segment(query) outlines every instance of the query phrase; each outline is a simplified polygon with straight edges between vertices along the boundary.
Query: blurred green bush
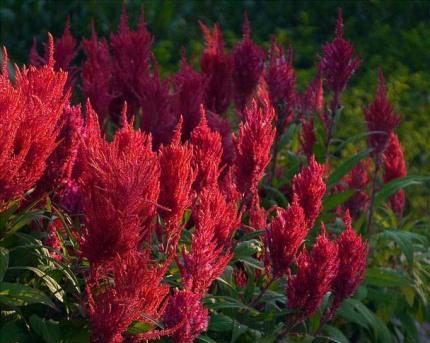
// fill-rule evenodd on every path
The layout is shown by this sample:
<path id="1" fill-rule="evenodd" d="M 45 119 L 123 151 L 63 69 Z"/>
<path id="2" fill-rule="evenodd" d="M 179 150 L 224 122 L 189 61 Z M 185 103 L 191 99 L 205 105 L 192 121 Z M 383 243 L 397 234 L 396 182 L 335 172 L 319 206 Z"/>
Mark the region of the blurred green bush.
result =
<path id="1" fill-rule="evenodd" d="M 175 70 L 178 65 L 180 47 L 185 47 L 189 58 L 197 67 L 199 53 L 202 49 L 202 38 L 197 21 L 201 20 L 210 24 L 220 21 L 228 45 L 240 37 L 243 11 L 247 10 L 252 26 L 252 36 L 258 42 L 270 42 L 270 37 L 275 34 L 284 45 L 292 45 L 295 49 L 295 66 L 298 70 L 299 84 L 303 84 L 314 75 L 314 58 L 323 43 L 331 38 L 336 17 L 336 9 L 341 6 L 344 10 L 346 36 L 354 43 L 363 60 L 360 70 L 354 77 L 352 86 L 345 96 L 344 124 L 338 128 L 337 136 L 345 137 L 361 130 L 364 123 L 362 107 L 372 98 L 376 83 L 377 67 L 381 67 L 386 74 L 391 97 L 403 119 L 399 132 L 408 162 L 410 174 L 430 175 L 430 127 L 428 123 L 430 112 L 430 59 L 428 55 L 430 48 L 430 2 L 422 1 L 299 1 L 273 0 L 269 1 L 253 0 L 240 1 L 218 0 L 191 0 L 183 1 L 162 0 L 126 1 L 131 23 L 136 24 L 143 3 L 148 27 L 155 36 L 155 53 L 164 72 Z M 73 35 L 89 37 L 91 19 L 95 21 L 98 32 L 103 35 L 117 27 L 122 1 L 92 0 L 83 1 L 11 0 L 1 0 L 0 5 L 0 42 L 7 47 L 13 61 L 17 63 L 25 63 L 34 37 L 39 41 L 45 41 L 47 30 L 57 36 L 61 35 L 67 16 L 71 17 Z M 430 214 L 430 186 L 418 190 L 414 188 L 407 204 L 418 217 Z"/>

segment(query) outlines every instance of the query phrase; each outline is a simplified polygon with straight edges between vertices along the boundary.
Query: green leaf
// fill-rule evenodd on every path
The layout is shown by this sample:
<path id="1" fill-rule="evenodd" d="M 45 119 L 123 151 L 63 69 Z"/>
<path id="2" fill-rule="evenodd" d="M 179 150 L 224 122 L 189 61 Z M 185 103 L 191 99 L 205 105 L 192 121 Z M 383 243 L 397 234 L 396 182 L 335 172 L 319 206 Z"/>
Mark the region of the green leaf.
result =
<path id="1" fill-rule="evenodd" d="M 9 260 L 9 252 L 6 248 L 0 247 L 0 281 L 2 281 L 8 268 Z"/>
<path id="2" fill-rule="evenodd" d="M 382 269 L 382 268 L 373 267 L 367 269 L 365 283 L 368 285 L 379 287 L 404 287 L 409 286 L 411 282 L 407 276 L 391 269 L 386 268 Z"/>
<path id="3" fill-rule="evenodd" d="M 134 335 L 144 333 L 149 331 L 153 329 L 154 327 L 154 325 L 152 324 L 139 321 L 134 321 L 129 327 L 127 331 L 130 334 Z"/>
<path id="4" fill-rule="evenodd" d="M 198 340 L 198 341 L 206 343 L 217 343 L 216 341 L 209 337 L 205 335 L 203 335 L 199 337 Z"/>
<path id="5" fill-rule="evenodd" d="M 264 270 L 264 267 L 263 262 L 256 259 L 252 257 L 242 257 L 239 261 L 243 262 L 243 263 L 252 267 L 260 270 Z"/>
<path id="6" fill-rule="evenodd" d="M 61 286 L 59 285 L 57 281 L 50 276 L 45 272 L 37 268 L 29 266 L 24 266 L 22 267 L 12 267 L 9 269 L 14 270 L 28 270 L 33 272 L 43 280 L 45 284 L 56 298 L 61 302 L 63 302 L 65 293 Z"/>
<path id="7" fill-rule="evenodd" d="M 242 258 L 251 256 L 258 252 L 260 248 L 260 242 L 256 240 L 248 240 L 250 241 L 246 241 L 238 243 L 234 251 L 234 259 L 239 260 Z"/>
<path id="8" fill-rule="evenodd" d="M 228 316 L 221 314 L 215 314 L 210 317 L 209 325 L 209 329 L 210 331 L 219 332 L 228 332 L 232 330 L 234 320 Z"/>
<path id="9" fill-rule="evenodd" d="M 244 309 L 248 311 L 255 312 L 259 312 L 253 308 L 248 306 L 240 301 L 232 297 L 226 296 L 218 296 L 208 295 L 205 299 L 205 305 L 207 308 L 216 310 L 219 309 Z"/>
<path id="10" fill-rule="evenodd" d="M 0 332 L 0 343 L 15 343 L 28 342 L 28 336 L 25 331 L 25 328 L 20 325 L 15 321 L 8 321 L 1 327 Z"/>
<path id="11" fill-rule="evenodd" d="M 43 319 L 36 315 L 32 315 L 29 319 L 30 324 L 35 333 L 42 337 L 46 343 L 56 343 L 60 342 L 60 330 L 58 324 L 53 322 L 47 321 Z"/>
<path id="12" fill-rule="evenodd" d="M 0 285 L 0 302 L 6 305 L 14 307 L 19 306 L 27 306 L 25 305 L 40 303 L 49 306 L 54 309 L 56 308 L 52 300 L 41 291 L 37 289 L 25 285 L 14 283 L 2 282 Z"/>
<path id="13" fill-rule="evenodd" d="M 387 199 L 391 196 L 395 194 L 399 190 L 408 187 L 412 185 L 418 185 L 425 181 L 430 180 L 429 177 L 416 176 L 408 176 L 401 178 L 395 179 L 391 181 L 384 185 L 382 189 L 376 194 L 375 199 L 375 206 L 379 206 Z"/>
<path id="14" fill-rule="evenodd" d="M 355 192 L 354 190 L 348 190 L 346 191 L 332 194 L 325 198 L 323 202 L 323 210 L 326 211 L 330 211 L 337 208 L 339 206 L 346 202 Z"/>
<path id="15" fill-rule="evenodd" d="M 346 336 L 337 328 L 333 326 L 327 325 L 325 325 L 322 331 L 332 339 L 336 339 L 336 342 L 341 343 L 350 343 L 350 342 Z"/>
<path id="16" fill-rule="evenodd" d="M 396 243 L 405 255 L 407 259 L 409 264 L 413 264 L 414 252 L 414 242 L 419 242 L 423 244 L 427 243 L 426 237 L 412 232 L 396 230 L 386 230 L 378 235 L 382 238 L 387 238 L 392 240 L 396 242 Z"/>
<path id="17" fill-rule="evenodd" d="M 359 153 L 356 154 L 349 158 L 334 170 L 329 179 L 327 183 L 327 188 L 329 189 L 338 183 L 340 179 L 344 176 L 355 167 L 358 163 L 369 155 L 371 151 L 370 149 L 359 152 Z"/>

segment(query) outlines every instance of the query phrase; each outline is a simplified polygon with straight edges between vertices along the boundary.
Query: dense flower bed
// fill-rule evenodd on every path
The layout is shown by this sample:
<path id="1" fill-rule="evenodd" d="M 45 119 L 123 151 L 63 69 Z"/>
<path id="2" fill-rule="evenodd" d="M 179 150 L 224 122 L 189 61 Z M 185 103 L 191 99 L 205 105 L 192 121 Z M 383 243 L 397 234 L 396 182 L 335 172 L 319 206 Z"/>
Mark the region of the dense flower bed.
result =
<path id="1" fill-rule="evenodd" d="M 206 45 L 197 71 L 188 62 L 184 51 L 179 71 L 163 79 L 151 50 L 153 38 L 145 25 L 143 13 L 135 31 L 130 26 L 124 9 L 118 30 L 107 38 L 99 38 L 94 28 L 91 38 L 78 42 L 71 34 L 68 22 L 62 37 L 46 41 L 44 55 L 39 54 L 36 41 L 30 54 L 30 66 L 17 68 L 13 77 L 9 75 L 5 49 L 0 80 L 0 201 L 1 235 L 0 303 L 5 304 L 3 334 L 17 333 L 49 342 L 58 341 L 126 342 L 170 339 L 174 342 L 253 341 L 275 342 L 285 339 L 331 339 L 355 341 L 355 337 L 372 337 L 372 333 L 363 333 L 353 314 L 363 315 L 377 340 L 410 335 L 406 330 L 395 331 L 396 314 L 388 317 L 387 326 L 364 305 L 379 311 L 374 298 L 361 294 L 352 299 L 366 275 L 366 265 L 373 264 L 373 286 L 384 291 L 386 277 L 399 283 L 402 277 L 386 271 L 376 243 L 386 235 L 403 250 L 389 260 L 394 271 L 402 272 L 404 255 L 409 261 L 416 254 L 405 246 L 407 240 L 424 242 L 421 236 L 409 231 L 382 230 L 378 209 L 382 208 L 393 221 L 404 222 L 405 195 L 403 187 L 420 182 L 420 178 L 408 177 L 403 151 L 395 130 L 401 121 L 389 101 L 382 71 L 374 100 L 362 111 L 369 131 L 351 140 L 368 139 L 368 149 L 346 157 L 340 149 L 348 143 L 336 141 L 336 123 L 341 119 L 342 97 L 361 60 L 344 34 L 341 10 L 338 17 L 334 39 L 323 46 L 314 81 L 302 92 L 297 91 L 292 47 L 286 52 L 274 39 L 268 52 L 252 41 L 249 21 L 245 14 L 242 40 L 230 50 L 225 47 L 220 25 L 211 28 L 200 22 Z M 411 307 L 425 310 L 426 289 L 414 305 L 416 290 L 409 279 L 405 288 L 414 289 Z M 342 332 L 330 325 L 337 315 L 354 325 Z M 19 258 L 36 254 L 37 262 Z M 42 290 L 47 287 L 52 294 L 49 298 Z"/>

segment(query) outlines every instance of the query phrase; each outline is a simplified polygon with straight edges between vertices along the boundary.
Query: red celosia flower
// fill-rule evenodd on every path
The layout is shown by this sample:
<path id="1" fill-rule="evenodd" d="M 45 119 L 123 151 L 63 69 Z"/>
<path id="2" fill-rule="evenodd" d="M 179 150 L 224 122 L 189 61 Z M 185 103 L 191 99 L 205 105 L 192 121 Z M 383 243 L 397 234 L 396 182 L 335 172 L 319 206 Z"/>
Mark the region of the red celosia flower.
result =
<path id="1" fill-rule="evenodd" d="M 141 121 L 140 128 L 147 133 L 151 133 L 153 140 L 153 146 L 154 150 L 158 150 L 158 147 L 162 144 L 168 144 L 170 141 L 175 127 L 178 121 L 180 113 L 175 110 L 174 105 L 174 99 L 169 93 L 169 82 L 160 78 L 157 65 L 153 73 L 150 77 L 142 77 L 136 91 L 138 92 L 140 104 L 142 112 L 140 116 Z"/>
<path id="2" fill-rule="evenodd" d="M 348 209 L 352 216 L 352 218 L 357 218 L 361 212 L 367 208 L 369 201 L 369 195 L 365 191 L 370 181 L 368 170 L 368 160 L 363 160 L 358 163 L 347 175 L 343 180 L 347 186 L 344 190 L 348 189 L 356 192 L 352 195 L 344 205 L 343 208 Z"/>
<path id="3" fill-rule="evenodd" d="M 195 173 L 191 166 L 193 156 L 192 149 L 188 143 L 181 145 L 181 131 L 182 119 L 178 125 L 171 144 L 166 146 L 162 146 L 160 150 L 160 194 L 158 202 L 164 209 L 159 210 L 160 215 L 165 221 L 169 241 L 177 238 L 180 233 L 180 222 L 183 216 L 185 210 L 191 203 L 191 187 L 195 177 Z"/>
<path id="4" fill-rule="evenodd" d="M 176 343 L 192 343 L 199 337 L 201 333 L 207 330 L 208 324 L 208 310 L 204 308 L 201 299 L 201 295 L 193 293 L 187 290 L 180 291 L 176 291 L 174 295 L 170 297 L 169 302 L 164 315 L 164 321 L 168 328 L 176 328 L 174 332 L 171 336 L 172 341 Z"/>
<path id="5" fill-rule="evenodd" d="M 268 68 L 265 74 L 265 78 L 268 88 L 271 104 L 277 109 L 278 119 L 277 127 L 278 135 L 282 134 L 286 121 L 288 121 L 292 114 L 295 105 L 296 95 L 295 87 L 296 83 L 296 78 L 294 70 L 292 66 L 292 49 L 290 49 L 288 59 L 286 59 L 284 49 L 274 39 L 268 56 L 270 56 Z"/>
<path id="6" fill-rule="evenodd" d="M 253 229 L 260 230 L 266 229 L 267 225 L 267 222 L 268 214 L 265 209 L 260 206 L 260 198 L 258 194 L 259 193 L 254 193 L 249 208 L 249 226 L 253 228 Z"/>
<path id="7" fill-rule="evenodd" d="M 58 218 L 49 223 L 48 228 L 48 235 L 44 242 L 44 245 L 49 247 L 54 250 L 49 250 L 50 256 L 59 262 L 62 258 L 61 254 L 62 244 L 58 236 L 59 235 L 64 234 L 65 230 L 62 221 Z"/>
<path id="8" fill-rule="evenodd" d="M 373 149 L 372 153 L 375 155 L 382 153 L 388 145 L 391 132 L 400 124 L 400 118 L 394 111 L 392 106 L 387 98 L 387 92 L 382 71 L 380 69 L 379 74 L 379 81 L 376 96 L 373 102 L 368 106 L 370 107 L 364 109 L 364 113 L 368 128 L 368 130 L 371 134 L 369 137 L 369 145 Z"/>
<path id="9" fill-rule="evenodd" d="M 232 72 L 233 68 L 231 56 L 224 52 L 224 43 L 221 30 L 219 24 L 215 25 L 212 31 L 200 21 L 200 25 L 205 39 L 205 49 L 200 61 L 201 69 L 206 79 L 205 98 L 205 104 L 206 108 L 218 114 L 222 114 L 226 111 L 230 104 L 232 92 Z"/>
<path id="10" fill-rule="evenodd" d="M 256 89 L 261 76 L 263 72 L 265 55 L 264 51 L 253 42 L 250 37 L 250 27 L 247 15 L 245 12 L 243 27 L 243 38 L 241 42 L 233 48 L 233 65 L 234 63 L 233 77 L 236 105 L 241 112 L 253 94 Z"/>
<path id="11" fill-rule="evenodd" d="M 320 114 L 324 108 L 324 95 L 322 78 L 319 72 L 317 76 L 313 81 L 307 88 L 303 94 L 297 96 L 296 107 L 299 112 L 299 116 L 304 116 L 312 114 L 316 112 Z"/>
<path id="12" fill-rule="evenodd" d="M 113 98 L 113 94 L 111 88 L 111 78 L 113 67 L 113 63 L 106 40 L 97 40 L 97 34 L 93 25 L 91 39 L 83 41 L 83 50 L 86 58 L 82 67 L 82 91 L 85 97 L 90 99 L 92 105 L 103 121 L 109 113 L 109 107 Z"/>
<path id="13" fill-rule="evenodd" d="M 221 275 L 232 256 L 230 240 L 234 231 L 239 223 L 239 218 L 235 203 L 228 203 L 220 192 L 217 187 L 210 187 L 201 191 L 197 203 L 193 209 L 193 219 L 196 227 L 192 237 L 191 252 L 183 251 L 183 263 L 179 263 L 182 278 L 183 278 L 185 289 L 189 290 L 195 293 L 202 294 L 206 292 L 213 281 L 220 275 Z"/>
<path id="14" fill-rule="evenodd" d="M 235 148 L 233 140 L 232 131 L 229 121 L 227 119 L 223 118 L 219 115 L 210 111 L 206 111 L 207 124 L 211 130 L 218 132 L 221 135 L 223 152 L 222 150 L 222 165 L 227 164 L 231 165 L 234 159 L 235 153 Z"/>
<path id="15" fill-rule="evenodd" d="M 169 291 L 169 287 L 162 284 L 165 268 L 158 268 L 152 264 L 148 252 L 138 252 L 134 250 L 123 256 L 116 256 L 109 267 L 104 266 L 103 274 L 98 273 L 97 279 L 91 278 L 87 280 L 87 291 L 91 329 L 92 342 L 109 343 L 122 343 L 125 339 L 123 335 L 133 321 L 141 321 L 149 325 L 160 319 L 164 311 L 164 301 Z M 146 333 L 148 335 L 155 332 L 160 337 L 160 333 L 155 328 Z"/>
<path id="16" fill-rule="evenodd" d="M 66 84 L 67 88 L 71 86 L 75 78 L 78 71 L 78 68 L 71 65 L 72 60 L 74 59 L 78 52 L 79 48 L 75 39 L 72 35 L 70 25 L 70 19 L 68 16 L 63 34 L 54 44 L 54 57 L 55 61 L 54 68 L 57 71 L 61 69 L 68 72 L 68 80 Z M 49 54 L 48 49 L 45 49 L 45 57 L 40 56 L 37 50 L 37 42 L 34 38 L 32 49 L 31 48 L 29 59 L 31 64 L 38 67 L 47 64 Z"/>
<path id="17" fill-rule="evenodd" d="M 280 208 L 277 209 L 276 217 L 272 221 L 267 231 L 265 242 L 267 258 L 266 259 L 270 264 L 274 278 L 278 278 L 287 273 L 290 266 L 295 260 L 297 252 L 302 244 L 308 232 L 306 225 L 305 217 L 303 209 L 299 206 L 299 198 L 295 195 L 292 203 L 287 210 Z"/>
<path id="18" fill-rule="evenodd" d="M 239 262 L 236 264 L 236 268 L 234 268 L 233 273 L 233 277 L 235 281 L 236 286 L 239 288 L 241 288 L 246 287 L 246 286 L 248 282 L 248 277 L 245 269 L 243 265 L 243 263 Z"/>
<path id="19" fill-rule="evenodd" d="M 357 57 L 354 49 L 350 42 L 344 39 L 343 34 L 343 18 L 341 9 L 339 9 L 336 31 L 336 36 L 333 41 L 324 45 L 323 50 L 323 56 L 320 61 L 319 68 L 323 78 L 325 81 L 328 89 L 338 95 L 343 92 L 346 87 L 348 81 L 359 66 L 361 61 Z"/>
<path id="20" fill-rule="evenodd" d="M 397 135 L 391 132 L 388 145 L 383 155 L 384 167 L 384 182 L 386 183 L 397 178 L 399 178 L 407 176 L 407 169 L 403 151 L 402 147 Z M 405 203 L 405 193 L 403 188 L 390 198 L 390 204 L 393 210 L 399 215 L 401 215 L 403 211 Z"/>
<path id="21" fill-rule="evenodd" d="M 344 218 L 345 229 L 340 236 L 335 240 L 338 247 L 339 267 L 337 274 L 332 283 L 333 301 L 330 308 L 325 316 L 326 320 L 330 320 L 343 301 L 347 298 L 352 296 L 364 278 L 368 251 L 366 242 L 358 235 L 356 233 L 352 227 L 351 218 L 348 211 L 347 211 Z"/>
<path id="22" fill-rule="evenodd" d="M 314 126 L 314 121 L 312 117 L 311 117 L 307 119 L 303 118 L 301 121 L 302 125 L 301 137 L 300 138 L 303 151 L 309 160 L 313 154 L 313 148 L 315 144 L 316 140 L 316 136 Z"/>
<path id="23" fill-rule="evenodd" d="M 321 211 L 322 199 L 326 190 L 326 185 L 323 178 L 325 170 L 324 165 L 318 164 L 312 155 L 308 167 L 302 169 L 300 173 L 293 178 L 293 192 L 299 196 L 300 205 L 304 211 L 308 228 L 312 228 L 316 219 Z"/>
<path id="24" fill-rule="evenodd" d="M 150 225 L 154 216 L 159 192 L 159 162 L 156 154 L 152 152 L 150 137 L 139 131 L 134 131 L 131 125 L 127 123 L 125 116 L 126 106 L 123 112 L 123 128 L 116 132 L 112 144 L 106 141 L 99 135 L 100 129 L 92 129 L 94 136 L 90 135 L 84 141 L 84 155 L 86 166 L 80 179 L 81 191 L 83 195 L 83 206 L 85 217 L 85 227 L 81 246 L 83 255 L 89 259 L 91 263 L 95 263 L 108 260 L 118 254 L 123 254 L 132 249 L 136 248 L 141 239 L 147 238 L 150 233 Z M 98 119 L 94 118 L 89 121 L 91 125 Z M 89 115 L 94 117 L 95 113 L 90 110 Z"/>
<path id="25" fill-rule="evenodd" d="M 191 132 L 199 123 L 200 119 L 200 106 L 203 102 L 205 86 L 204 87 L 205 81 L 203 76 L 192 68 L 186 61 L 184 55 L 181 62 L 181 68 L 175 76 L 175 82 L 177 102 L 177 109 L 183 118 L 183 139 L 189 139 Z"/>
<path id="26" fill-rule="evenodd" d="M 43 176 L 37 185 L 36 192 L 38 194 L 55 190 L 54 199 L 59 200 L 67 190 L 72 181 L 72 173 L 79 149 L 81 132 L 83 127 L 83 119 L 81 115 L 81 110 L 80 106 L 66 106 L 59 123 L 60 131 L 58 138 L 59 143 L 47 161 L 47 167 Z"/>
<path id="27" fill-rule="evenodd" d="M 240 124 L 239 135 L 235 140 L 236 148 L 236 157 L 234 165 L 238 188 L 241 193 L 255 193 L 259 183 L 263 176 L 271 157 L 270 151 L 275 137 L 275 130 L 273 122 L 275 117 L 275 113 L 273 108 L 270 104 L 266 94 L 263 93 L 261 99 L 262 103 L 260 107 L 255 99 L 244 109 L 244 121 Z"/>
<path id="28" fill-rule="evenodd" d="M 69 97 L 63 90 L 67 79 L 67 73 L 54 71 L 53 44 L 53 38 L 49 35 L 49 45 L 48 64 L 38 68 L 33 66 L 16 71 L 15 85 L 11 83 L 7 70 L 7 54 L 5 48 L 3 52 L 3 65 L 0 77 L 0 110 L 1 114 L 0 129 L 0 211 L 6 202 L 20 198 L 35 185 L 44 173 L 48 158 L 57 146 L 57 138 L 59 131 L 59 121 Z"/>
<path id="29" fill-rule="evenodd" d="M 337 275 L 339 263 L 338 258 L 338 248 L 336 244 L 328 239 L 325 235 L 325 230 L 324 225 L 322 233 L 318 236 L 310 254 L 306 249 L 301 252 L 297 260 L 297 274 L 293 276 L 289 274 L 287 291 L 288 299 L 288 308 L 297 310 L 296 319 L 300 321 L 312 315 L 319 307 L 325 295 L 329 290 L 333 280 Z"/>
<path id="30" fill-rule="evenodd" d="M 151 49 L 153 41 L 152 35 L 148 32 L 144 18 L 143 8 L 136 31 L 132 31 L 129 27 L 127 14 L 125 4 L 123 6 L 118 32 L 115 34 L 111 34 L 110 40 L 110 44 L 113 54 L 112 56 L 114 61 L 113 66 L 112 81 L 112 92 L 115 96 L 111 108 L 111 112 L 118 113 L 124 101 L 127 101 L 130 113 L 135 114 L 141 104 L 136 93 L 141 78 L 149 75 Z"/>
<path id="31" fill-rule="evenodd" d="M 220 167 L 223 149 L 222 146 L 221 137 L 218 132 L 214 132 L 208 127 L 205 110 L 202 105 L 200 109 L 201 113 L 201 117 L 199 125 L 195 128 L 191 134 L 191 140 L 190 140 L 193 150 L 193 165 L 197 173 L 196 179 L 194 183 L 193 188 L 198 192 L 207 187 L 217 184 L 220 173 Z"/>

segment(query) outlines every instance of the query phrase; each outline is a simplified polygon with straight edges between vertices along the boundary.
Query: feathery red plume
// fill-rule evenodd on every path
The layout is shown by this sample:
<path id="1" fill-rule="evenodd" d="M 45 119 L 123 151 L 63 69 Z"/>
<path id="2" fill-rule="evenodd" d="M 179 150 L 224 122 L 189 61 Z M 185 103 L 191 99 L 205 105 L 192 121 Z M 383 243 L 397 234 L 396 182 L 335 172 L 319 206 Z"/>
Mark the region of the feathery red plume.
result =
<path id="1" fill-rule="evenodd" d="M 201 70 L 206 79 L 205 98 L 205 104 L 206 108 L 218 114 L 222 114 L 226 111 L 230 104 L 232 91 L 232 76 L 233 66 L 231 56 L 224 51 L 224 43 L 221 30 L 219 24 L 215 24 L 212 32 L 207 26 L 200 22 L 201 29 L 205 39 L 205 49 L 200 61 Z"/>
<path id="2" fill-rule="evenodd" d="M 249 99 L 253 94 L 257 87 L 257 85 L 263 72 L 265 55 L 264 51 L 253 42 L 250 37 L 250 28 L 248 18 L 245 12 L 243 26 L 243 38 L 241 42 L 233 48 L 233 62 L 234 66 L 233 75 L 234 88 L 236 105 L 241 112 L 245 106 Z"/>
<path id="3" fill-rule="evenodd" d="M 389 143 L 390 135 L 400 122 L 400 118 L 394 111 L 392 106 L 387 98 L 387 92 L 382 71 L 380 69 L 379 74 L 379 79 L 377 91 L 375 99 L 368 107 L 364 109 L 364 113 L 368 128 L 368 131 L 371 133 L 369 137 L 369 144 L 371 148 L 373 148 L 372 154 L 376 155 L 382 153 Z"/>
<path id="4" fill-rule="evenodd" d="M 323 50 L 323 56 L 320 61 L 319 66 L 319 71 L 321 72 L 322 76 L 326 83 L 328 89 L 338 95 L 344 91 L 349 80 L 360 64 L 360 59 L 356 57 L 356 53 L 351 43 L 343 38 L 343 23 L 342 10 L 339 8 L 336 30 L 336 36 L 333 41 L 324 45 Z"/>
<path id="5" fill-rule="evenodd" d="M 170 297 L 169 302 L 164 315 L 164 321 L 168 328 L 177 328 L 171 336 L 172 341 L 176 343 L 191 343 L 200 336 L 201 333 L 207 330 L 208 324 L 208 310 L 204 308 L 201 299 L 201 295 L 193 293 L 187 290 L 174 292 L 174 295 Z"/>
<path id="6" fill-rule="evenodd" d="M 220 173 L 220 167 L 223 149 L 222 146 L 221 137 L 218 132 L 214 132 L 208 127 L 205 110 L 203 106 L 200 107 L 201 117 L 199 125 L 195 128 L 191 134 L 191 140 L 190 140 L 193 150 L 193 165 L 197 173 L 197 174 L 193 187 L 198 193 L 204 188 L 217 184 Z"/>
<path id="7" fill-rule="evenodd" d="M 48 159 L 57 146 L 57 139 L 59 132 L 59 121 L 70 96 L 64 89 L 68 74 L 61 72 L 56 72 L 53 67 L 54 59 L 50 56 L 51 63 L 38 68 L 33 66 L 16 70 L 16 80 L 13 86 L 7 73 L 7 54 L 4 53 L 2 73 L 0 77 L 0 112 L 2 113 L 0 121 L 0 182 L 0 211 L 7 202 L 22 197 L 26 191 L 30 190 L 42 176 L 46 168 Z M 49 50 L 53 51 L 53 40 L 49 39 Z"/>
<path id="8" fill-rule="evenodd" d="M 265 244 L 267 257 L 266 260 L 270 261 L 270 265 L 272 269 L 273 276 L 277 278 L 281 277 L 288 272 L 290 265 L 294 262 L 297 253 L 307 235 L 308 231 L 306 224 L 304 212 L 300 206 L 298 197 L 295 194 L 293 201 L 287 210 L 280 208 L 277 209 L 276 217 L 272 221 L 267 231 L 266 235 Z"/>
<path id="9" fill-rule="evenodd" d="M 288 285 L 287 289 L 288 301 L 288 308 L 297 310 L 296 319 L 300 321 L 312 315 L 319 307 L 325 295 L 329 290 L 333 280 L 337 275 L 339 263 L 338 258 L 338 248 L 336 244 L 328 239 L 325 235 L 325 229 L 323 225 L 323 231 L 317 238 L 316 242 L 310 254 L 305 248 L 300 254 L 297 261 L 297 274 L 288 276 Z"/>
<path id="10" fill-rule="evenodd" d="M 256 192 L 259 183 L 264 175 L 265 170 L 270 160 L 271 156 L 270 151 L 275 138 L 275 130 L 273 122 L 275 117 L 275 113 L 273 108 L 270 104 L 266 94 L 263 93 L 261 98 L 262 104 L 260 107 L 254 98 L 249 105 L 244 109 L 244 121 L 240 124 L 239 135 L 235 140 L 236 150 L 236 158 L 234 163 L 234 167 L 239 191 L 243 193 L 252 193 Z"/>
<path id="11" fill-rule="evenodd" d="M 330 320 L 343 301 L 347 298 L 352 296 L 364 278 L 367 260 L 368 251 L 366 242 L 358 235 L 356 233 L 352 227 L 351 218 L 347 210 L 344 219 L 345 229 L 340 236 L 335 240 L 338 248 L 339 264 L 339 268 L 337 274 L 332 283 L 333 301 L 330 308 L 325 315 L 326 320 Z"/>
<path id="12" fill-rule="evenodd" d="M 306 219 L 307 226 L 309 229 L 313 227 L 315 221 L 321 211 L 322 199 L 326 190 L 326 185 L 323 178 L 325 170 L 324 165 L 318 164 L 313 156 L 312 156 L 307 167 L 303 168 L 301 172 L 293 178 L 293 192 L 298 195 L 300 204 L 304 211 Z"/>
<path id="13" fill-rule="evenodd" d="M 407 176 L 407 169 L 403 151 L 402 147 L 397 135 L 395 133 L 391 133 L 389 138 L 389 142 L 387 147 L 383 154 L 384 168 L 384 182 L 386 183 L 392 180 L 403 177 Z M 391 207 L 398 215 L 402 215 L 405 203 L 405 193 L 403 189 L 401 189 L 393 195 L 390 199 L 390 203 Z"/>
<path id="14" fill-rule="evenodd" d="M 159 180 L 160 170 L 157 155 L 151 151 L 151 140 L 146 134 L 133 130 L 132 126 L 125 119 L 124 126 L 115 135 L 111 144 L 96 134 L 96 137 L 88 137 L 84 143 L 85 156 L 87 166 L 80 180 L 83 195 L 83 206 L 85 217 L 85 227 L 81 245 L 83 256 L 87 257 L 91 263 L 103 262 L 112 258 L 116 255 L 121 255 L 135 248 L 142 239 L 147 239 L 151 232 L 150 224 L 154 218 L 159 191 Z M 125 118 L 126 106 L 122 112 Z"/>

